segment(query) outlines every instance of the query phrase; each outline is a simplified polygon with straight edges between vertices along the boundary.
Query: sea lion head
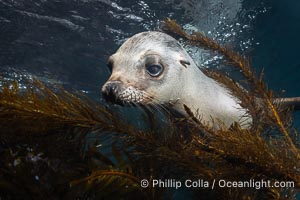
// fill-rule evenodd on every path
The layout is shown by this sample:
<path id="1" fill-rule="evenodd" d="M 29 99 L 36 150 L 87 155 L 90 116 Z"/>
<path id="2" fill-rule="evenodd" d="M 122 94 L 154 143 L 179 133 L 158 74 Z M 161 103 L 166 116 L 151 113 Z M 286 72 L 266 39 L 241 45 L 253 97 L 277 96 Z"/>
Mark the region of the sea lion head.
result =
<path id="1" fill-rule="evenodd" d="M 119 104 L 161 104 L 170 103 L 179 99 L 185 82 L 186 76 L 186 71 L 192 61 L 190 57 L 177 41 L 173 37 L 161 32 L 150 31 L 136 34 L 123 43 L 116 53 L 109 57 L 108 62 L 108 66 L 111 70 L 112 74 L 106 83 L 103 85 L 102 90 L 103 97 L 108 101 Z"/>

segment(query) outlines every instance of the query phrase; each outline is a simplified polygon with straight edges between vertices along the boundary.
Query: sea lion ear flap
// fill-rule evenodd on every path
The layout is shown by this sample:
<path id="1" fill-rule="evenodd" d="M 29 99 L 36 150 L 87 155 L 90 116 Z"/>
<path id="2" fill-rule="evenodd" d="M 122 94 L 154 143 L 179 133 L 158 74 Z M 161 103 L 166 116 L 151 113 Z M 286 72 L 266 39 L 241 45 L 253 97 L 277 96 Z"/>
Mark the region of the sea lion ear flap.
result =
<path id="1" fill-rule="evenodd" d="M 186 69 L 188 64 L 189 66 L 190 64 L 190 62 L 186 60 L 180 60 L 180 62 Z"/>

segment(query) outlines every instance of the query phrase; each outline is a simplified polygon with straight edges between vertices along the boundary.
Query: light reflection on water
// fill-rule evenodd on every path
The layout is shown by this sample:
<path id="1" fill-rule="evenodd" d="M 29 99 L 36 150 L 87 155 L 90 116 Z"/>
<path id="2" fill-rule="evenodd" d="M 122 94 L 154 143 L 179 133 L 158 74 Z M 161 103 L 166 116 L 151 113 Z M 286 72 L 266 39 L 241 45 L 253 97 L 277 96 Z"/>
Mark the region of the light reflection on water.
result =
<path id="1" fill-rule="evenodd" d="M 25 71 L 46 79 L 55 80 L 62 83 L 69 84 L 76 88 L 97 94 L 101 85 L 107 77 L 109 72 L 105 67 L 107 57 L 111 54 L 123 43 L 125 39 L 138 32 L 157 29 L 161 20 L 167 17 L 171 17 L 184 25 L 185 29 L 202 31 L 222 43 L 231 45 L 235 47 L 241 46 L 241 51 L 252 46 L 252 39 L 248 30 L 251 24 L 242 22 L 244 17 L 240 13 L 247 13 L 242 7 L 242 2 L 238 0 L 215 1 L 199 0 L 179 1 L 175 0 L 157 1 L 125 1 L 91 0 L 72 1 L 22 0 L 18 1 L 0 0 L 0 35 L 0 69 L 4 73 L 8 68 Z M 209 52 L 205 52 L 186 47 L 199 63 L 209 66 L 221 58 L 215 55 L 211 56 Z M 261 2 L 251 7 L 253 11 L 251 15 L 255 16 L 260 12 L 267 9 Z M 248 32 L 244 38 L 236 37 L 239 31 Z"/>

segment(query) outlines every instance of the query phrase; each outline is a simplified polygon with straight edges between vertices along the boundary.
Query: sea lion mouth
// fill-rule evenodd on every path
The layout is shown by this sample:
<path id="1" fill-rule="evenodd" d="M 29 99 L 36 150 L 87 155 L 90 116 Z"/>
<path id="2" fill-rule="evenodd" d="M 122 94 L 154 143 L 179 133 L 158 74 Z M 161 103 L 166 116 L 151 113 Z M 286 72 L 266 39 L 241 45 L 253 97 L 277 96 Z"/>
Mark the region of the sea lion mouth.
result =
<path id="1" fill-rule="evenodd" d="M 134 106 L 138 104 L 144 104 L 145 99 L 145 92 L 141 90 L 135 88 L 131 86 L 127 87 L 124 87 L 123 83 L 119 81 L 108 81 L 102 88 L 102 93 L 103 97 L 106 101 L 111 103 L 116 104 L 123 106 Z"/>
<path id="2" fill-rule="evenodd" d="M 120 81 L 108 81 L 102 88 L 102 95 L 105 100 L 112 103 L 117 104 L 121 103 L 121 102 L 118 97 L 118 94 L 117 96 L 120 86 Z"/>

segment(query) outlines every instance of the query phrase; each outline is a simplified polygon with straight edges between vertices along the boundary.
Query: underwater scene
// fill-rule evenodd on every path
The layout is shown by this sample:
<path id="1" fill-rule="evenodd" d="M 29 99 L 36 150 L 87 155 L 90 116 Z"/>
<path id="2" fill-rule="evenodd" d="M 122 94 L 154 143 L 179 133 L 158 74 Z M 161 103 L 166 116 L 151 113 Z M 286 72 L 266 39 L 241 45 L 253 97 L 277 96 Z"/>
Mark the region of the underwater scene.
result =
<path id="1" fill-rule="evenodd" d="M 294 0 L 143 0 L 0 0 L 0 200 L 25 199 L 182 199 L 300 199 L 300 50 L 300 1 Z"/>

